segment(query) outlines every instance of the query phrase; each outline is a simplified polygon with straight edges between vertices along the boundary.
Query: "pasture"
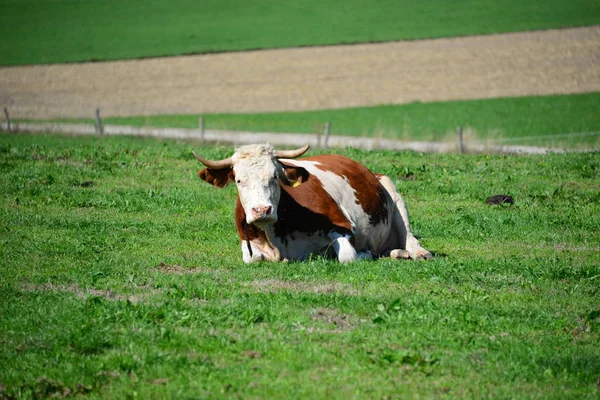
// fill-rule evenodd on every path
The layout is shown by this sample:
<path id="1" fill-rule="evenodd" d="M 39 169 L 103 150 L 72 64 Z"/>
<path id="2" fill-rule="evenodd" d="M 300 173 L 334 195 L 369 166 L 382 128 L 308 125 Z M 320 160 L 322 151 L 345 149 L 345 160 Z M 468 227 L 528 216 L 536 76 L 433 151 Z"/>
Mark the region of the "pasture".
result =
<path id="1" fill-rule="evenodd" d="M 346 265 L 318 257 L 302 263 L 243 264 L 232 218 L 236 192 L 232 186 L 219 191 L 199 181 L 192 149 L 212 159 L 231 155 L 231 147 L 124 137 L 83 137 L 1 134 L 0 139 L 0 253 L 0 398 L 70 397 L 103 398 L 403 398 L 598 398 L 600 373 L 600 235 L 600 158 L 598 152 L 538 156 L 448 155 L 347 150 L 343 153 L 394 179 L 409 206 L 414 231 L 437 258 L 430 262 L 401 262 L 383 259 Z M 495 194 L 509 194 L 516 200 L 513 206 L 487 206 L 484 199 Z"/>
<path id="2" fill-rule="evenodd" d="M 338 1 L 268 2 L 178 0 L 167 3 L 158 0 L 125 2 L 112 0 L 76 2 L 72 1 L 50 2 L 39 0 L 11 0 L 0 3 L 0 65 L 16 65 L 95 61 L 256 49 L 416 39 L 537 30 L 599 24 L 600 8 L 594 0 L 549 0 L 543 3 L 511 0 L 470 0 L 457 3 L 440 0 L 419 4 L 406 0 L 374 4 L 364 0 L 349 0 L 341 7 Z"/>

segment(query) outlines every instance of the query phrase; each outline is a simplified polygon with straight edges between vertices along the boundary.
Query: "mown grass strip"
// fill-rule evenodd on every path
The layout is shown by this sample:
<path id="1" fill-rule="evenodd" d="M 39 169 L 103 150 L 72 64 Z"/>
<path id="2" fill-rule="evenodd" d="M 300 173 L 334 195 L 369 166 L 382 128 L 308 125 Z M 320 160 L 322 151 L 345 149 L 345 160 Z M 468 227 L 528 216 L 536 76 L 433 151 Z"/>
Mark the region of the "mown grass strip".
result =
<path id="1" fill-rule="evenodd" d="M 600 99 L 599 93 L 572 95 L 538 96 L 429 103 L 415 103 L 404 105 L 388 105 L 347 109 L 280 113 L 242 114 L 203 114 L 206 129 L 217 129 L 262 132 L 323 133 L 324 122 L 331 122 L 332 134 L 390 138 L 402 140 L 455 141 L 457 125 L 463 127 L 465 140 L 502 144 L 598 148 L 600 142 L 600 114 L 596 112 Z M 163 116 L 107 118 L 106 123 L 140 126 L 198 128 L 198 115 L 168 115 Z M 568 136 L 569 133 L 587 133 L 591 134 Z"/>
<path id="2" fill-rule="evenodd" d="M 541 6 L 537 3 L 512 0 L 470 0 L 457 3 L 438 0 L 420 4 L 405 0 L 374 3 L 363 0 L 350 0 L 341 5 L 336 1 L 273 2 L 209 1 L 176 0 L 168 3 L 159 0 L 125 2 L 112 0 L 77 2 L 72 1 L 50 2 L 39 0 L 13 0 L 0 3 L 0 65 L 78 62 L 241 50 L 414 39 L 509 32 L 591 25 L 600 23 L 600 8 L 593 0 L 547 1 Z"/>

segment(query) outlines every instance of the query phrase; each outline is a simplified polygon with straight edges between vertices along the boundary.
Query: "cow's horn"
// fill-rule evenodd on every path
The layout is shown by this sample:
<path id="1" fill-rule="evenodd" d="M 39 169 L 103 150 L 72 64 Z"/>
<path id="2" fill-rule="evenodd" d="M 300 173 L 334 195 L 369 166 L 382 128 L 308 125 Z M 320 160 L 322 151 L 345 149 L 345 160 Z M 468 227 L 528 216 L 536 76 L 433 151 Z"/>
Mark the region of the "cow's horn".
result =
<path id="1" fill-rule="evenodd" d="M 232 162 L 231 157 L 226 159 L 216 161 L 210 160 L 208 160 L 200 156 L 195 152 L 193 151 L 195 158 L 207 167 L 213 169 L 221 169 L 230 167 L 233 165 Z"/>
<path id="2" fill-rule="evenodd" d="M 289 159 L 298 157 L 305 153 L 310 147 L 310 145 L 306 145 L 296 150 L 279 150 L 275 152 L 278 159 L 279 158 L 285 158 Z"/>

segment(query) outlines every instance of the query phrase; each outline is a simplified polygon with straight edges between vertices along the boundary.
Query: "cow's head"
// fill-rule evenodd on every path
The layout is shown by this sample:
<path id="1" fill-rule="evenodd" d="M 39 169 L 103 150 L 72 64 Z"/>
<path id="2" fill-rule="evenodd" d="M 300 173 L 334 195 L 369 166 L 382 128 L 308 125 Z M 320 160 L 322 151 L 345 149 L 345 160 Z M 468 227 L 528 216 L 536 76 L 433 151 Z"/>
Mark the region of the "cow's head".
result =
<path id="1" fill-rule="evenodd" d="M 300 180 L 299 176 L 305 176 L 306 172 L 297 167 L 284 166 L 278 159 L 283 158 L 293 158 L 301 156 L 309 149 L 308 145 L 296 150 L 284 151 L 275 151 L 270 144 L 259 144 L 240 147 L 231 157 L 223 160 L 213 161 L 205 159 L 194 152 L 194 156 L 207 167 L 197 173 L 201 179 L 218 187 L 223 187 L 232 182 L 236 183 L 240 201 L 246 215 L 246 223 L 251 224 L 262 225 L 271 224 L 277 221 L 277 212 L 281 191 L 281 184 L 288 185 L 293 185 Z"/>

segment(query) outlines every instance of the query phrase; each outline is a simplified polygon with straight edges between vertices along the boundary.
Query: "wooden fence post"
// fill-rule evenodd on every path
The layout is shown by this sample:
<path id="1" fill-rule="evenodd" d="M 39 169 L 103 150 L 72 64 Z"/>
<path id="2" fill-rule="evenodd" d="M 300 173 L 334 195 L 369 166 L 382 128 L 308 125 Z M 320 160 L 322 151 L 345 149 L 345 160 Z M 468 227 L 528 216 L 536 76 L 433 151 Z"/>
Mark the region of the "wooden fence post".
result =
<path id="1" fill-rule="evenodd" d="M 458 146 L 459 153 L 462 154 L 464 153 L 463 133 L 462 126 L 459 125 L 457 128 Z"/>
<path id="2" fill-rule="evenodd" d="M 4 107 L 4 112 L 6 120 L 7 126 L 7 131 L 10 132 L 11 132 L 11 124 L 9 115 L 8 111 L 6 107 Z"/>
<path id="3" fill-rule="evenodd" d="M 199 117 L 199 128 L 200 132 L 201 140 L 204 141 L 204 134 L 205 136 L 204 130 L 205 132 L 204 123 L 204 119 L 203 117 Z"/>
<path id="4" fill-rule="evenodd" d="M 324 147 L 327 148 L 328 146 L 328 141 L 330 134 L 330 122 L 326 122 L 325 124 L 324 137 Z"/>
<path id="5" fill-rule="evenodd" d="M 98 107 L 96 110 L 96 134 L 101 135 L 103 134 L 103 129 L 102 122 L 100 114 L 100 110 Z"/>

